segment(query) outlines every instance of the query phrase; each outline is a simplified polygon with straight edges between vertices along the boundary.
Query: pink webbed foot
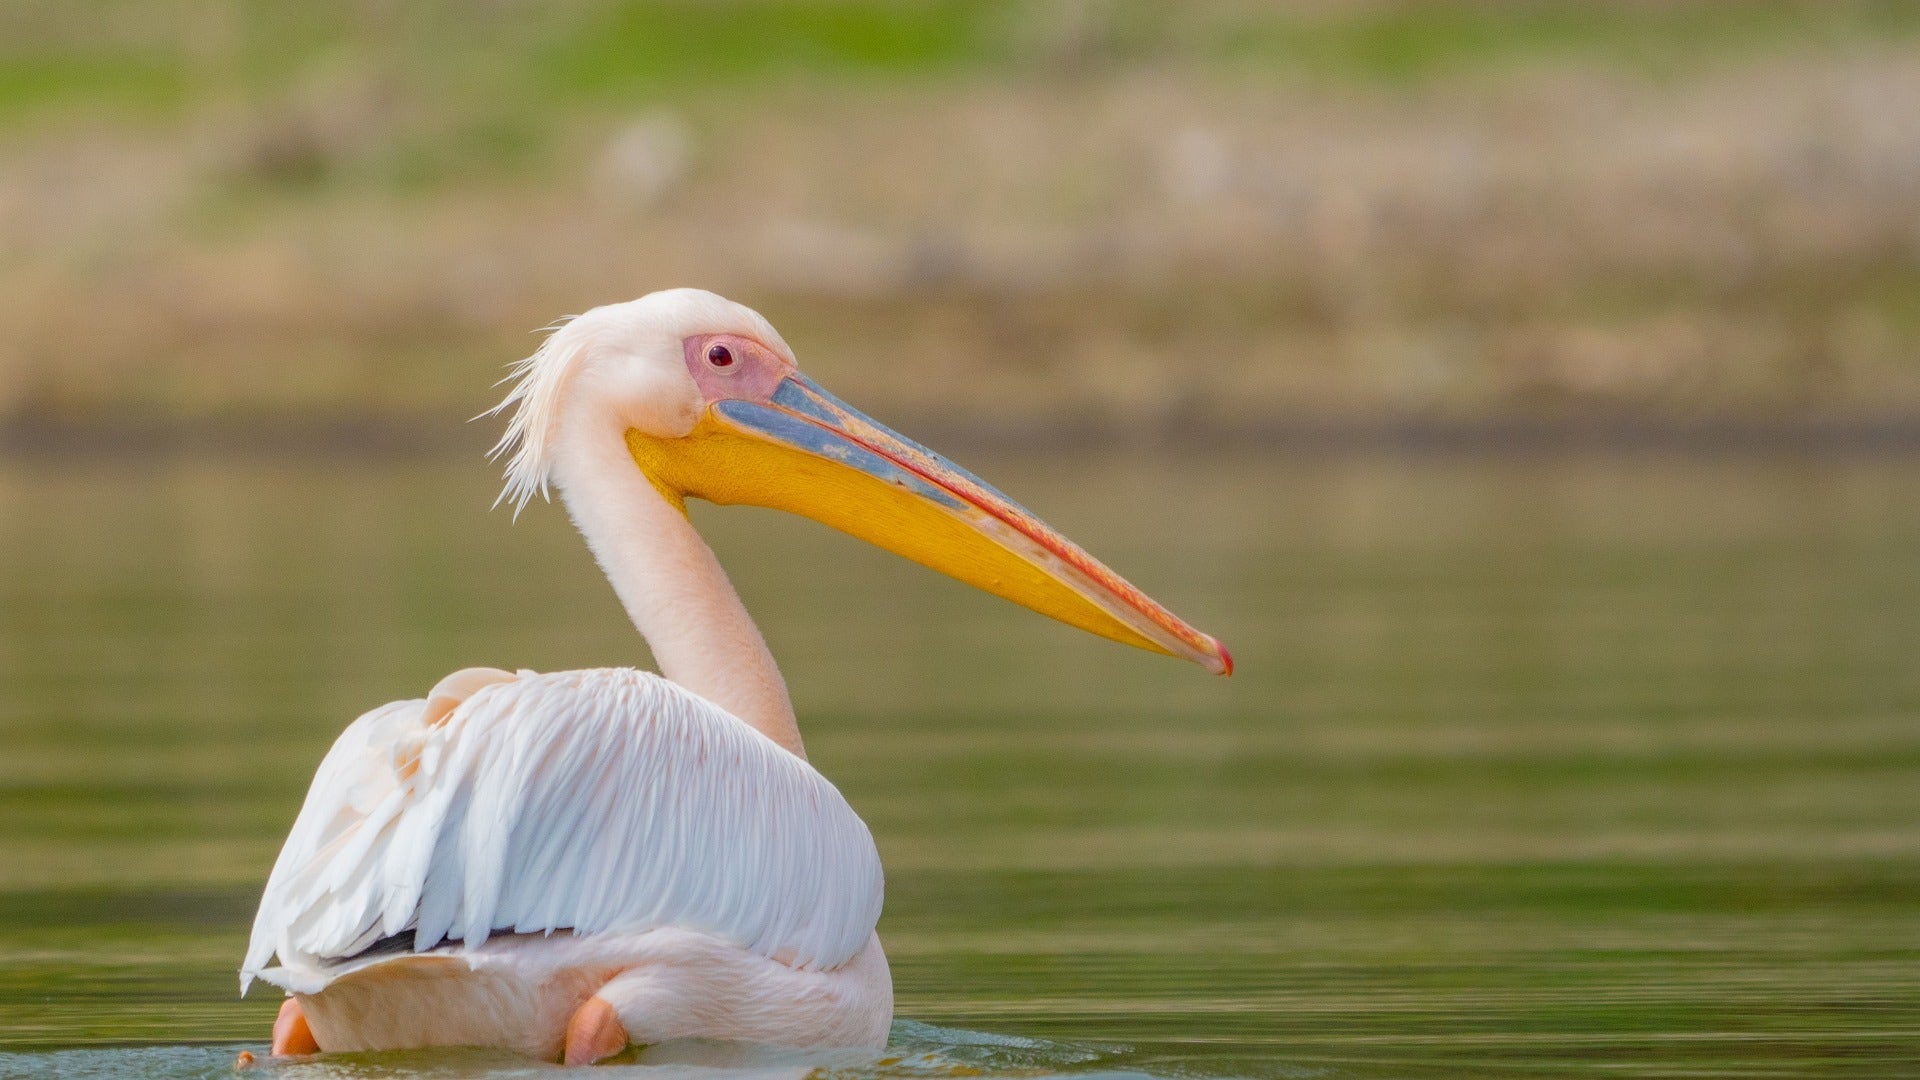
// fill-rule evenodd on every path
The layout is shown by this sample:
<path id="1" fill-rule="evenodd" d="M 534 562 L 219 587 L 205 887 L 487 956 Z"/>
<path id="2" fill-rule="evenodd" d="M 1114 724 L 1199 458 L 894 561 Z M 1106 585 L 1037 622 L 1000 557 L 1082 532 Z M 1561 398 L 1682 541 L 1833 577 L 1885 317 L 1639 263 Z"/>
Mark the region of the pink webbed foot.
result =
<path id="1" fill-rule="evenodd" d="M 321 1051 L 313 1036 L 301 1006 L 297 998 L 289 997 L 281 1006 L 273 1028 L 271 1053 L 275 1057 L 313 1054 Z"/>
<path id="2" fill-rule="evenodd" d="M 589 998 L 573 1015 L 568 1025 L 565 1039 L 563 1063 L 568 1066 L 592 1064 L 618 1053 L 628 1045 L 628 1037 L 612 1006 L 602 998 L 595 996 Z"/>

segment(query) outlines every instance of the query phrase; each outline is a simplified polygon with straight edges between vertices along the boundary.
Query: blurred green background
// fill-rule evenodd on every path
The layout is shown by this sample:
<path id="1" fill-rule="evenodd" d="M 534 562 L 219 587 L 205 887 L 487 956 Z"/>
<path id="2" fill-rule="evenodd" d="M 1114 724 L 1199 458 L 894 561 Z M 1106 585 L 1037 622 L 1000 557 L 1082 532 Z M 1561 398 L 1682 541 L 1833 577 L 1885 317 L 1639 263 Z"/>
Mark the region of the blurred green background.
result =
<path id="1" fill-rule="evenodd" d="M 226 1076 L 235 1045 L 262 1043 L 275 1002 L 232 997 L 253 902 L 318 757 L 351 716 L 472 663 L 554 669 L 647 659 L 563 514 L 491 512 L 494 381 L 554 317 L 679 283 L 711 287 L 764 311 L 828 388 L 973 467 L 1235 651 L 1232 681 L 1077 634 L 808 524 L 765 512 L 694 508 L 787 672 L 814 760 L 870 822 L 887 865 L 899 1060 L 828 1063 L 860 1078 L 1115 1072 L 1170 1077 L 1913 1075 L 1920 1063 L 1920 217 L 1920 3 L 1860 0 L 1106 2 L 294 4 L 22 1 L 0 6 L 0 1076 Z M 407 1057 L 332 1064 L 312 1075 L 477 1075 L 512 1061 Z"/>
<path id="2" fill-rule="evenodd" d="M 1426 423 L 1901 426 L 1920 410 L 1920 197 L 1920 7 L 1902 0 L 1302 0 L 1298 3 L 961 0 L 417 5 L 22 1 L 0 9 L 0 416 L 13 432 L 111 421 L 126 425 L 378 423 L 423 440 L 490 401 L 481 370 L 530 350 L 526 331 L 585 307 L 687 282 L 745 298 L 782 325 L 805 364 L 883 414 L 924 414 L 957 431 L 1109 437 L 1153 432 L 1254 434 Z"/>

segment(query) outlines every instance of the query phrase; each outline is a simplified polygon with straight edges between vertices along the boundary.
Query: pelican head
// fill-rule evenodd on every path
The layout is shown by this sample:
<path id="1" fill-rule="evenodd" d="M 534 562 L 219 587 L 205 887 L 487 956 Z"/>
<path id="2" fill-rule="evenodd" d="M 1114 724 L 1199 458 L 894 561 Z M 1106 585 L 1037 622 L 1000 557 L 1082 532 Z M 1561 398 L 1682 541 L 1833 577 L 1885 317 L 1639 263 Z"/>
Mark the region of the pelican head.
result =
<path id="1" fill-rule="evenodd" d="M 702 289 L 674 289 L 591 310 L 557 328 L 535 354 L 514 367 L 514 387 L 498 408 L 515 412 L 496 453 L 509 455 L 503 499 L 521 507 L 536 493 L 545 497 L 559 446 L 567 439 L 619 436 L 640 475 L 676 507 L 690 496 L 721 504 L 757 505 L 795 512 L 1061 621 L 1113 640 L 1190 660 L 1217 674 L 1231 674 L 1232 659 L 1221 643 L 1191 627 L 1010 499 L 970 473 L 853 409 L 801 373 L 788 346 L 762 315 Z"/>

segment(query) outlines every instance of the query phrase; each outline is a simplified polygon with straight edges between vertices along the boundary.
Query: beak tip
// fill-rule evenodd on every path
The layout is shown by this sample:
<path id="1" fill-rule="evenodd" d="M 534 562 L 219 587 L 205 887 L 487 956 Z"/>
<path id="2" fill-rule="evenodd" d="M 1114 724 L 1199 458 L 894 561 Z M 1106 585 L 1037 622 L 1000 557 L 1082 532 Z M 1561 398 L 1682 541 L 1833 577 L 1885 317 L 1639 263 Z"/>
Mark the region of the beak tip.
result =
<path id="1" fill-rule="evenodd" d="M 1217 656 L 1217 667 L 1213 673 L 1223 677 L 1231 677 L 1234 670 L 1234 662 L 1230 652 L 1225 645 L 1214 638 L 1212 642 Z"/>

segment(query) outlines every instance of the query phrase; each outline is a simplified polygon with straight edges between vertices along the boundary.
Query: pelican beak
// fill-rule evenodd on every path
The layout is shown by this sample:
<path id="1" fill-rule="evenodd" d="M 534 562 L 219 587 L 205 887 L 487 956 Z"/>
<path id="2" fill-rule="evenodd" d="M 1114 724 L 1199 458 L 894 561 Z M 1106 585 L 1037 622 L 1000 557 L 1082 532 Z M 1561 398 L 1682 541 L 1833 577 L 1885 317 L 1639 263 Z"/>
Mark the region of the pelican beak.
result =
<path id="1" fill-rule="evenodd" d="M 750 504 L 800 514 L 1063 622 L 1114 640 L 1193 661 L 1215 674 L 1231 674 L 1232 658 L 1218 641 L 1187 624 L 1007 497 L 939 455 L 871 420 L 790 367 L 770 393 L 713 401 L 691 434 L 669 439 L 628 431 L 629 451 L 654 485 L 677 504 L 688 495 L 720 504 Z"/>

